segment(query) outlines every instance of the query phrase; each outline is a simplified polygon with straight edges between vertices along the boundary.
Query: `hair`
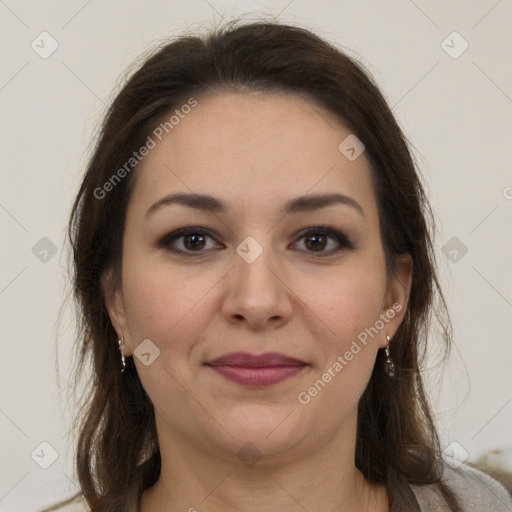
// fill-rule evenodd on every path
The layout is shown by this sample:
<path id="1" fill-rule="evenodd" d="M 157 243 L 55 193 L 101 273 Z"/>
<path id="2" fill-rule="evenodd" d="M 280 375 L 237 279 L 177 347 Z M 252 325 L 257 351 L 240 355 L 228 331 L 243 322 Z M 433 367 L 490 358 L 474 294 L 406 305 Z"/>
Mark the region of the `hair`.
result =
<path id="1" fill-rule="evenodd" d="M 160 472 L 160 454 L 153 407 L 141 383 L 132 358 L 128 359 L 125 373 L 121 374 L 116 330 L 112 326 L 106 306 L 103 279 L 110 275 L 109 287 L 119 283 L 126 212 L 137 174 L 136 167 L 99 199 L 98 192 L 146 141 L 159 122 L 191 98 L 212 92 L 233 91 L 285 92 L 304 96 L 331 112 L 363 142 L 377 201 L 387 276 L 392 276 L 399 255 L 410 254 L 413 264 L 413 276 L 406 314 L 390 345 L 396 376 L 391 382 L 384 371 L 385 354 L 379 351 L 372 375 L 359 403 L 355 464 L 369 482 L 386 486 L 392 501 L 403 482 L 413 485 L 432 485 L 440 492 L 452 512 L 461 511 L 456 495 L 442 480 L 442 460 L 439 441 L 420 371 L 425 354 L 429 328 L 435 315 L 448 352 L 451 326 L 437 276 L 431 229 L 435 228 L 433 215 L 406 140 L 382 94 L 367 71 L 339 49 L 305 29 L 273 22 L 229 23 L 204 35 L 184 35 L 155 49 L 126 82 L 109 107 L 72 210 L 68 230 L 72 253 L 74 297 L 78 312 L 79 371 L 84 372 L 88 360 L 93 369 L 80 418 L 80 429 L 76 455 L 76 468 L 83 496 L 93 512 L 124 510 L 138 501 L 142 492 L 157 482 Z"/>

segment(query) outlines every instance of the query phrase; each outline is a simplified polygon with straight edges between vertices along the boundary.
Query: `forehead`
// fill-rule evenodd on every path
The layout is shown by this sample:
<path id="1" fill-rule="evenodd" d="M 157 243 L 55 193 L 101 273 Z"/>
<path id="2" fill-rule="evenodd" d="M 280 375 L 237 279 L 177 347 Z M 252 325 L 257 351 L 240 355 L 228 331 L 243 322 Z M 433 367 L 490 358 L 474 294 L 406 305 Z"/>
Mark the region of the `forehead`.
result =
<path id="1" fill-rule="evenodd" d="M 148 206 L 163 195 L 177 191 L 209 194 L 226 198 L 227 202 L 241 202 L 263 208 L 276 201 L 311 193 L 341 192 L 352 196 L 359 202 L 372 203 L 373 199 L 369 165 L 364 153 L 354 161 L 347 159 L 337 147 L 352 133 L 338 118 L 311 99 L 297 94 L 246 92 L 219 92 L 196 97 L 197 105 L 187 114 L 182 114 L 176 124 L 177 117 L 159 140 L 153 136 L 156 144 L 136 168 L 137 176 L 133 201 Z M 173 113 L 163 117 L 165 123 Z"/>

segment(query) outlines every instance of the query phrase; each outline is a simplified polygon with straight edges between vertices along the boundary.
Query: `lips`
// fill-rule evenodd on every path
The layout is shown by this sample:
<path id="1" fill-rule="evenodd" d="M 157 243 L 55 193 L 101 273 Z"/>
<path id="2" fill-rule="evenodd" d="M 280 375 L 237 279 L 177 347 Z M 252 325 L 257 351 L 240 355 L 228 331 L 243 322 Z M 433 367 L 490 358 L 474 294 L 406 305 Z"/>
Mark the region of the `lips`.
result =
<path id="1" fill-rule="evenodd" d="M 210 366 L 233 366 L 256 367 L 294 366 L 302 365 L 306 365 L 306 363 L 300 360 L 286 356 L 282 354 L 278 353 L 269 352 L 257 355 L 241 352 L 234 353 L 230 353 L 208 362 L 206 364 Z"/>
<path id="2" fill-rule="evenodd" d="M 278 353 L 267 353 L 256 355 L 238 352 L 239 353 L 231 353 L 205 363 L 221 376 L 230 381 L 244 386 L 253 387 L 261 387 L 273 385 L 288 379 L 294 376 L 307 366 L 308 364 L 300 360 Z"/>

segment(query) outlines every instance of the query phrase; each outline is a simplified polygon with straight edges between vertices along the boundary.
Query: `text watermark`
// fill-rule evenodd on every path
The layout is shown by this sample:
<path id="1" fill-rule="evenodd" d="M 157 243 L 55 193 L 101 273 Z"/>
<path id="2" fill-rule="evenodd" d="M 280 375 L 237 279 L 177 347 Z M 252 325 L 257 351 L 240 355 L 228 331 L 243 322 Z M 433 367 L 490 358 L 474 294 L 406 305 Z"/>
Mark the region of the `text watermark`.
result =
<path id="1" fill-rule="evenodd" d="M 333 378 L 343 370 L 349 363 L 362 349 L 361 344 L 366 347 L 368 337 L 374 338 L 385 326 L 392 319 L 402 310 L 402 305 L 398 303 L 394 303 L 391 308 L 384 313 L 381 313 L 379 318 L 372 327 L 366 328 L 357 335 L 357 340 L 353 340 L 351 346 L 343 355 L 339 355 L 336 360 L 322 375 L 313 385 L 306 390 L 300 392 L 297 396 L 299 403 L 306 405 L 310 402 L 312 398 L 318 395 Z"/>
<path id="2" fill-rule="evenodd" d="M 173 128 L 179 124 L 181 119 L 184 119 L 186 115 L 190 113 L 193 107 L 197 106 L 197 100 L 192 97 L 171 115 L 167 121 L 161 123 L 152 131 L 152 135 L 148 136 L 145 143 L 140 147 L 138 151 L 134 151 L 124 164 L 100 187 L 95 188 L 93 193 L 95 198 L 101 200 L 105 198 L 108 192 L 111 192 L 138 164 L 142 159 L 148 155 L 150 151 L 156 147 L 158 142 L 162 141 L 164 134 L 168 134 Z"/>

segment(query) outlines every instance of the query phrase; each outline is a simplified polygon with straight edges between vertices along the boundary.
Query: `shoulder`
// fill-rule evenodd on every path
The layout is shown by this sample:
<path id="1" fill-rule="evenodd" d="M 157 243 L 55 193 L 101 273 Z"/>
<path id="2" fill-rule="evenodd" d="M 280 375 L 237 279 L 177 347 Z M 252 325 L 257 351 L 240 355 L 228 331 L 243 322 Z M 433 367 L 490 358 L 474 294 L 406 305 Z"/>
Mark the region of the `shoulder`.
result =
<path id="1" fill-rule="evenodd" d="M 485 473 L 463 464 L 456 468 L 451 467 L 445 463 L 443 467 L 443 480 L 452 490 L 460 500 L 464 512 L 512 512 L 512 498 L 503 486 Z M 437 490 L 430 485 L 422 486 L 411 486 L 422 511 L 438 510 L 443 511 L 448 510 Z"/>

